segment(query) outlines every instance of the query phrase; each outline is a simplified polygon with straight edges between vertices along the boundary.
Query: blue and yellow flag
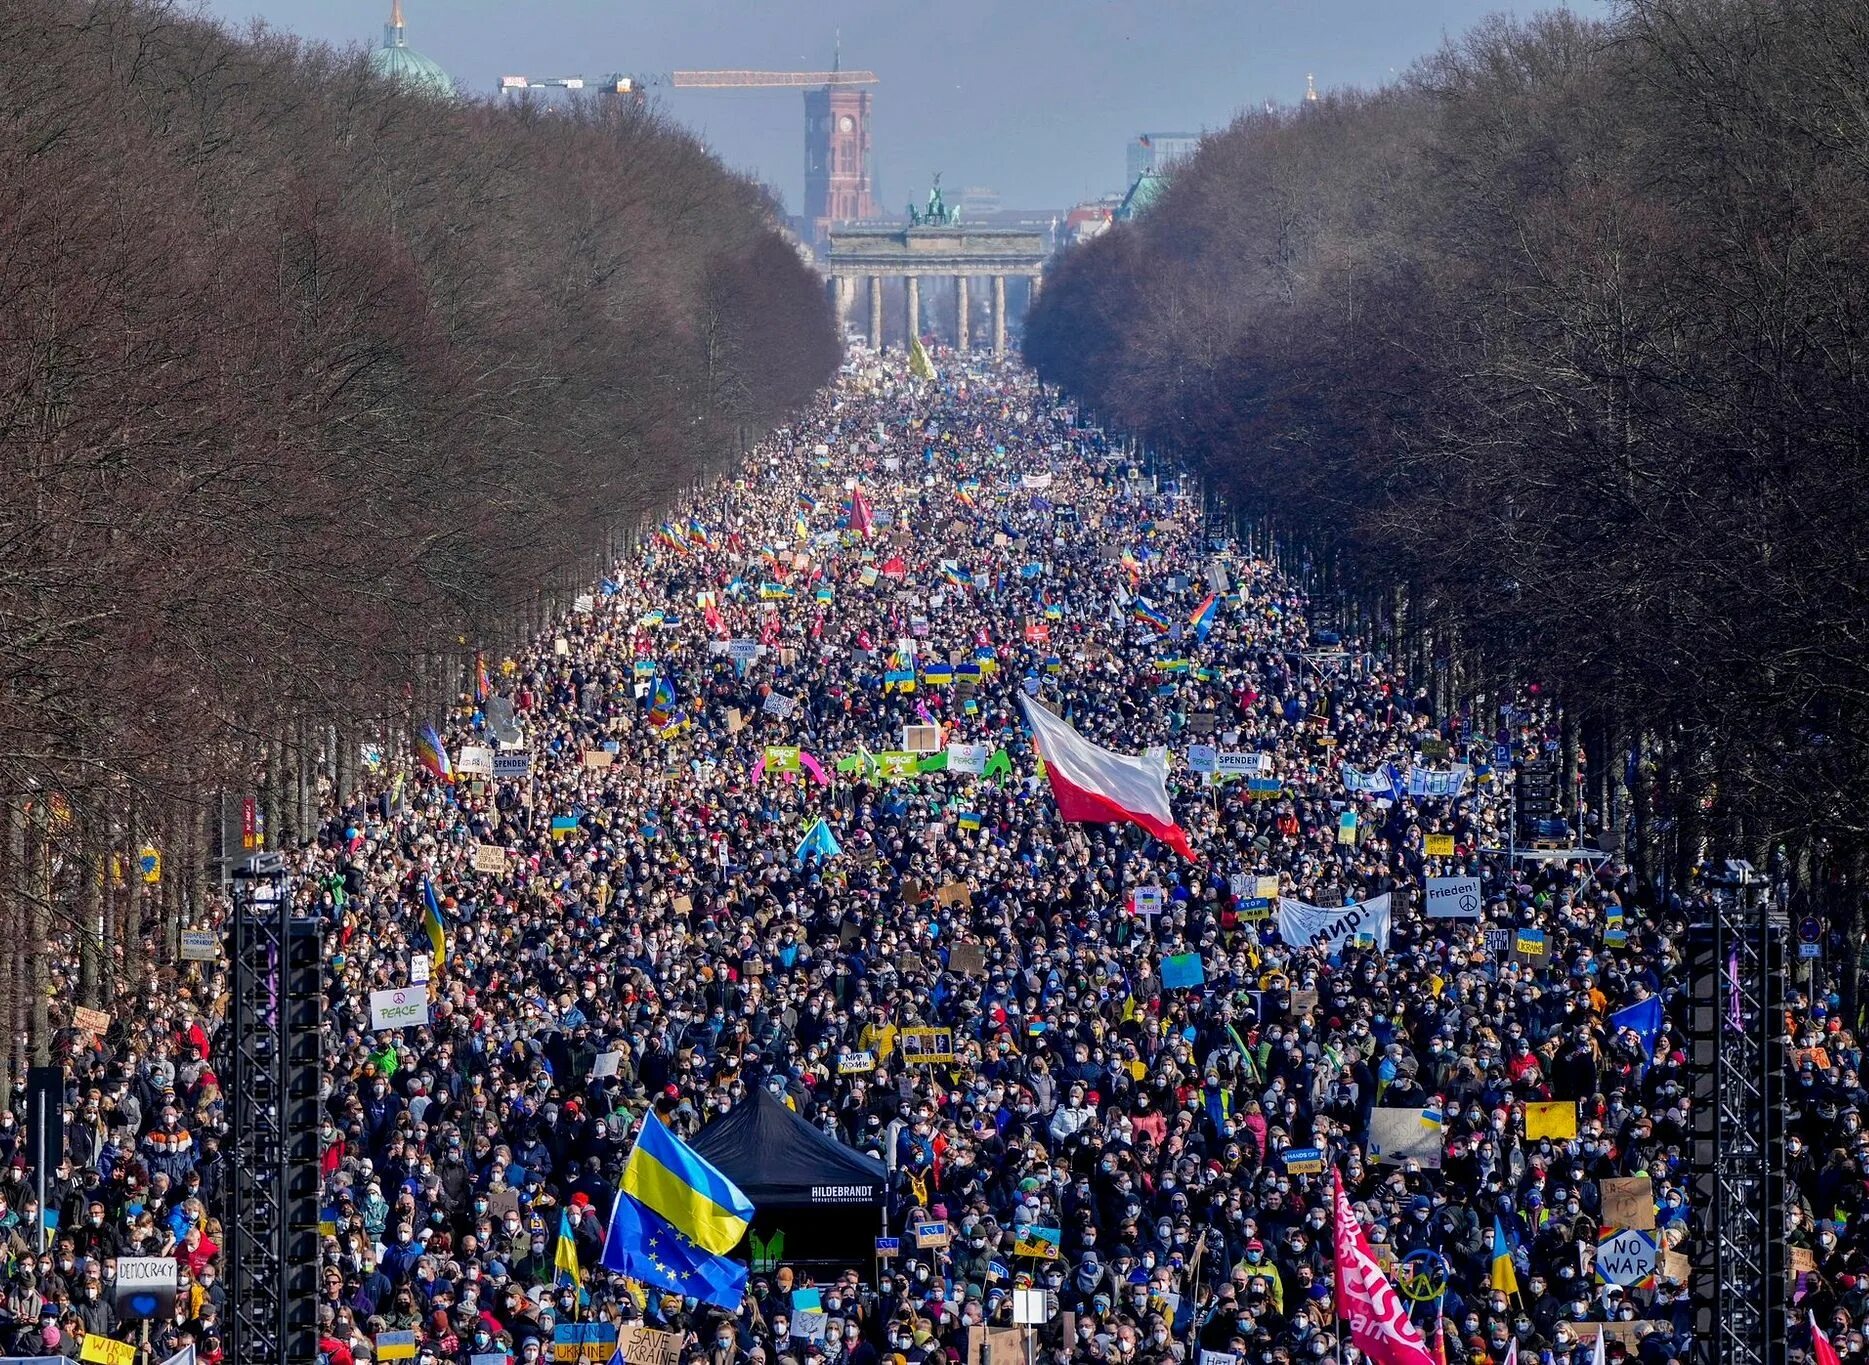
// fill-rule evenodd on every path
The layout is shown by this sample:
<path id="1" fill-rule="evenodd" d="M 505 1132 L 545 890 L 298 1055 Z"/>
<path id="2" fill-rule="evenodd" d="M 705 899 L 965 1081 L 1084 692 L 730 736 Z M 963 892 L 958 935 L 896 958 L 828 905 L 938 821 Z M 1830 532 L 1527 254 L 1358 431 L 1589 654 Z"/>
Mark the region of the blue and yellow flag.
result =
<path id="1" fill-rule="evenodd" d="M 1515 1296 L 1519 1291 L 1515 1268 L 1501 1220 L 1495 1215 L 1493 1237 L 1491 1272 L 1491 1289 Z"/>
<path id="2" fill-rule="evenodd" d="M 740 1307 L 745 1293 L 748 1272 L 746 1265 L 706 1252 L 665 1219 L 627 1193 L 618 1192 L 602 1254 L 603 1268 L 636 1282 L 734 1311 Z M 645 1127 L 661 1127 L 652 1116 Z"/>
<path id="3" fill-rule="evenodd" d="M 431 880 L 426 875 L 423 879 L 424 927 L 432 948 L 432 964 L 435 972 L 439 973 L 445 965 L 447 954 L 445 926 L 441 916 L 439 901 Z"/>
<path id="4" fill-rule="evenodd" d="M 582 1273 L 577 1254 L 575 1239 L 569 1221 L 568 1211 L 561 1210 L 560 1226 L 554 1253 L 555 1283 L 560 1286 L 569 1285 L 578 1289 L 583 1295 Z"/>
<path id="5" fill-rule="evenodd" d="M 718 1256 L 732 1249 L 745 1234 L 755 1210 L 748 1199 L 728 1178 L 694 1152 L 652 1114 L 646 1117 L 622 1176 L 621 1189 L 664 1220 L 703 1251 Z"/>

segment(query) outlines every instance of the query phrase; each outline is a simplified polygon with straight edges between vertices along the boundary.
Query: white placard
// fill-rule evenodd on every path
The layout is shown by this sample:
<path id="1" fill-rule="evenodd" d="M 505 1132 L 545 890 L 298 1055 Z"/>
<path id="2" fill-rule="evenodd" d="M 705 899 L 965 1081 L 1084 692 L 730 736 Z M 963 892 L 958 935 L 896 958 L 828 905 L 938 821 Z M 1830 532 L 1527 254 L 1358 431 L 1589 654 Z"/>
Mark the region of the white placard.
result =
<path id="1" fill-rule="evenodd" d="M 988 746 L 983 743 L 952 743 L 947 746 L 948 772 L 982 776 L 989 756 Z"/>
<path id="2" fill-rule="evenodd" d="M 1281 940 L 1295 948 L 1320 947 L 1332 952 L 1356 941 L 1372 942 L 1377 951 L 1387 951 L 1391 923 L 1390 897 L 1387 893 L 1367 901 L 1338 907 L 1321 907 L 1289 897 L 1280 897 L 1277 913 L 1277 923 Z"/>
<path id="3" fill-rule="evenodd" d="M 371 1027 L 373 1031 L 424 1026 L 430 1022 L 430 1005 L 428 989 L 424 986 L 374 991 L 370 995 Z"/>
<path id="4" fill-rule="evenodd" d="M 1269 775 L 1271 767 L 1271 755 L 1257 751 L 1218 751 L 1215 771 L 1222 776 L 1258 776 Z"/>
<path id="5" fill-rule="evenodd" d="M 1041 1326 L 1049 1321 L 1046 1291 L 1039 1289 L 1014 1289 L 1013 1320 L 1015 1326 Z"/>
<path id="6" fill-rule="evenodd" d="M 182 931 L 180 938 L 180 958 L 185 961 L 200 961 L 209 962 L 218 960 L 220 953 L 218 936 L 210 931 Z"/>
<path id="7" fill-rule="evenodd" d="M 500 752 L 493 755 L 492 766 L 492 777 L 504 779 L 526 778 L 530 776 L 532 767 L 531 753 L 524 751 Z"/>
<path id="8" fill-rule="evenodd" d="M 735 639 L 726 642 L 725 652 L 731 659 L 741 662 L 750 662 L 756 660 L 764 654 L 766 647 L 754 640 Z"/>
<path id="9" fill-rule="evenodd" d="M 457 774 L 473 776 L 490 777 L 494 774 L 494 754 L 492 749 L 486 746 L 468 745 L 461 748 L 453 758 L 453 767 Z"/>
<path id="10" fill-rule="evenodd" d="M 1190 771 L 1196 774 L 1214 774 L 1217 770 L 1218 751 L 1214 746 L 1205 744 L 1192 744 L 1187 749 L 1187 763 Z"/>
<path id="11" fill-rule="evenodd" d="M 1430 919 L 1479 919 L 1481 914 L 1480 883 L 1478 877 L 1431 877 L 1426 880 L 1426 916 Z"/>
<path id="12" fill-rule="evenodd" d="M 797 704 L 795 699 L 775 691 L 768 693 L 761 709 L 766 713 L 781 719 L 787 718 L 795 711 Z"/>

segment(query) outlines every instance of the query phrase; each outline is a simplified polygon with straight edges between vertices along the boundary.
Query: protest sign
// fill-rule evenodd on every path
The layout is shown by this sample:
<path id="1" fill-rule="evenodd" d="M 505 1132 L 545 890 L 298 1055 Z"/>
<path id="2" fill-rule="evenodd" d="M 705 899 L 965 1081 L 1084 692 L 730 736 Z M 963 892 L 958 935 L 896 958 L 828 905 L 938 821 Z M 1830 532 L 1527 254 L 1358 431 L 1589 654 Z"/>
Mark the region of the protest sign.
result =
<path id="1" fill-rule="evenodd" d="M 1426 880 L 1426 916 L 1430 919 L 1479 919 L 1481 910 L 1480 882 L 1476 877 L 1431 877 Z"/>
<path id="2" fill-rule="evenodd" d="M 1368 1153 L 1371 1159 L 1394 1164 L 1415 1160 L 1425 1169 L 1439 1169 L 1442 1163 L 1443 1149 L 1443 1126 L 1437 1117 L 1429 1117 L 1434 1111 L 1417 1108 L 1379 1108 L 1371 1111 L 1369 1132 Z"/>
<path id="3" fill-rule="evenodd" d="M 930 1064 L 953 1062 L 955 1055 L 952 1029 L 944 1027 L 911 1027 L 898 1030 L 897 1041 L 906 1062 Z"/>
<path id="4" fill-rule="evenodd" d="M 1647 1175 L 1621 1178 L 1607 1178 L 1599 1181 L 1602 1226 L 1650 1231 L 1656 1227 L 1656 1213 L 1652 1181 Z"/>
<path id="5" fill-rule="evenodd" d="M 505 849 L 500 845 L 480 843 L 476 845 L 473 861 L 473 865 L 475 873 L 496 874 L 504 873 L 505 868 Z"/>
<path id="6" fill-rule="evenodd" d="M 370 996 L 371 1029 L 376 1031 L 424 1026 L 430 1022 L 430 1000 L 427 988 L 399 988 L 371 991 Z"/>

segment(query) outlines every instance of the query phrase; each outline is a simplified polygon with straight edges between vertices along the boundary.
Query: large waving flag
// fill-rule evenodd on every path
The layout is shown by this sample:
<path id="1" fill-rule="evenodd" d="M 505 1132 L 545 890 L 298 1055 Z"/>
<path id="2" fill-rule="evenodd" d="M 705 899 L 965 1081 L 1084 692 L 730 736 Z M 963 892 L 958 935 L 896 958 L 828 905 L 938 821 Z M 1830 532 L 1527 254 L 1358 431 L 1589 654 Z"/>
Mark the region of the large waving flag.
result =
<path id="1" fill-rule="evenodd" d="M 1203 642 L 1207 639 L 1217 615 L 1219 600 L 1218 595 L 1210 592 L 1205 599 L 1190 616 L 1189 623 L 1199 641 Z"/>
<path id="2" fill-rule="evenodd" d="M 755 1211 L 749 1200 L 728 1178 L 692 1150 L 653 1114 L 646 1117 L 622 1176 L 621 1189 L 676 1229 L 703 1251 L 717 1256 L 731 1250 L 745 1234 Z"/>
<path id="3" fill-rule="evenodd" d="M 1115 753 L 1085 740 L 1071 726 L 1022 695 L 1019 699 L 1043 759 L 1045 772 L 1063 819 L 1076 823 L 1135 823 L 1191 861 L 1197 860 L 1184 832 L 1175 822 L 1165 788 L 1165 771 L 1160 761 Z"/>
<path id="4" fill-rule="evenodd" d="M 704 1251 L 670 1223 L 620 1189 L 616 1197 L 600 1263 L 606 1270 L 629 1279 L 730 1310 L 737 1310 L 744 1299 L 748 1269 L 740 1263 Z M 661 1127 L 652 1116 L 645 1121 L 645 1128 Z"/>
<path id="5" fill-rule="evenodd" d="M 873 512 L 867 499 L 859 486 L 852 490 L 848 522 L 850 529 L 868 537 L 872 532 L 874 525 Z"/>
<path id="6" fill-rule="evenodd" d="M 1159 632 L 1166 632 L 1169 627 L 1168 618 L 1158 609 L 1144 598 L 1138 597 L 1132 606 L 1132 612 L 1137 621 Z"/>
<path id="7" fill-rule="evenodd" d="M 415 741 L 415 751 L 418 762 L 433 775 L 444 782 L 453 782 L 453 774 L 450 759 L 434 725 L 425 723 L 418 732 Z"/>
<path id="8" fill-rule="evenodd" d="M 926 381 L 933 381 L 937 379 L 937 372 L 919 336 L 911 336 L 909 342 L 909 371 L 914 377 Z"/>
<path id="9" fill-rule="evenodd" d="M 1375 1257 L 1343 1187 L 1341 1172 L 1333 1169 L 1335 1209 L 1335 1315 L 1349 1321 L 1351 1341 L 1373 1365 L 1432 1365 L 1433 1358 Z"/>
<path id="10" fill-rule="evenodd" d="M 1636 1033 L 1647 1058 L 1652 1062 L 1663 1025 L 1662 1005 L 1659 996 L 1652 996 L 1647 999 L 1626 1007 L 1610 1015 L 1609 1022 L 1613 1030 L 1631 1029 Z"/>

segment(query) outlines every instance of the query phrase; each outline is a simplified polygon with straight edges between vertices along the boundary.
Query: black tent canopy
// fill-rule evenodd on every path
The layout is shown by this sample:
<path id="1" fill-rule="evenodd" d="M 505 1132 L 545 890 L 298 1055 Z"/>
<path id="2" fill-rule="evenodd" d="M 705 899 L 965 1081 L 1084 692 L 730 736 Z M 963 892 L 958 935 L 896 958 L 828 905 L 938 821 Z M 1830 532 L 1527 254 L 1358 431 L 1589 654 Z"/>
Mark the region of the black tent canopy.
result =
<path id="1" fill-rule="evenodd" d="M 750 1101 L 737 1105 L 704 1127 L 689 1145 L 722 1172 L 761 1210 L 835 1205 L 882 1206 L 887 1199 L 887 1173 L 883 1164 L 832 1139 L 793 1112 L 761 1086 Z"/>

